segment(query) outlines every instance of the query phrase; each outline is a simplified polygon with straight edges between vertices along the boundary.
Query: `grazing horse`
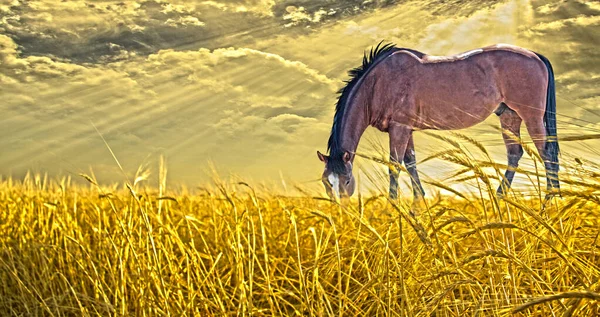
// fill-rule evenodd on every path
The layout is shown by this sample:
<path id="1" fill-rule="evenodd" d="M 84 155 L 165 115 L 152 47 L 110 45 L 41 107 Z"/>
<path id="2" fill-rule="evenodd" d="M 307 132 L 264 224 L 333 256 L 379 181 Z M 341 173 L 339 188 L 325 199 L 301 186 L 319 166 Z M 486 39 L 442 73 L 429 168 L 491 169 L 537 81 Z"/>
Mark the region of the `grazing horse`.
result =
<path id="1" fill-rule="evenodd" d="M 380 43 L 369 54 L 364 56 L 362 66 L 349 71 L 351 78 L 340 92 L 328 145 L 329 157 L 317 151 L 319 159 L 325 163 L 322 180 L 330 197 L 351 196 L 355 189 L 352 165 L 360 138 L 369 125 L 389 134 L 390 144 L 390 161 L 404 164 L 410 176 L 414 199 L 423 199 L 424 193 L 417 171 L 413 137 L 413 131 L 426 129 L 445 130 L 456 130 L 470 127 L 483 121 L 493 113 L 499 116 L 507 149 L 508 167 L 497 193 L 501 197 L 510 186 L 523 151 L 521 144 L 515 138 L 520 138 L 520 126 L 523 121 L 540 155 L 544 160 L 547 178 L 548 198 L 560 192 L 558 177 L 558 156 L 559 150 L 556 127 L 556 109 L 554 76 L 551 64 L 544 56 L 516 46 L 500 44 L 473 50 L 452 56 L 432 56 L 413 50 Z M 390 197 L 396 200 L 398 188 L 398 173 L 390 169 Z"/>

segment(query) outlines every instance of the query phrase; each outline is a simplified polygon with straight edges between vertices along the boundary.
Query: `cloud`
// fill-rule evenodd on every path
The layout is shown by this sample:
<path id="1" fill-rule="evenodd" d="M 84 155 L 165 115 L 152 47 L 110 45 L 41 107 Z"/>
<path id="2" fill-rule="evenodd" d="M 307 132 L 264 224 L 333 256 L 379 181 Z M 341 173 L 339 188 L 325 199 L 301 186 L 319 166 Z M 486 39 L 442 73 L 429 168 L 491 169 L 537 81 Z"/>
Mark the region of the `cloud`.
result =
<path id="1" fill-rule="evenodd" d="M 326 129 L 318 129 L 321 137 L 304 140 L 307 131 L 329 120 L 337 83 L 303 63 L 289 60 L 275 54 L 246 48 L 206 49 L 191 51 L 163 50 L 151 55 L 103 65 L 79 65 L 36 56 L 22 56 L 13 40 L 6 36 L 0 36 L 0 58 L 8 66 L 0 70 L 3 96 L 8 100 L 0 105 L 0 109 L 6 116 L 2 121 L 1 146 L 8 150 L 0 159 L 1 164 L 17 172 L 27 168 L 35 161 L 36 166 L 55 171 L 58 167 L 77 172 L 87 166 L 110 164 L 110 156 L 91 123 L 97 127 L 126 168 L 133 169 L 150 154 L 164 152 L 176 158 L 171 174 L 189 180 L 200 177 L 198 169 L 190 174 L 189 169 L 212 158 L 236 170 L 248 171 L 262 164 L 260 157 L 278 157 L 280 149 L 295 146 L 299 141 L 314 148 L 326 137 Z M 240 163 L 239 156 L 251 158 Z M 0 173 L 9 173 L 5 168 Z"/>
<path id="2" fill-rule="evenodd" d="M 299 116 L 294 114 L 285 113 L 271 118 L 268 118 L 267 121 L 270 124 L 276 125 L 288 133 L 292 133 L 303 127 L 309 127 L 319 122 L 316 118 L 306 117 Z"/>
<path id="3" fill-rule="evenodd" d="M 176 19 L 168 18 L 165 22 L 166 25 L 178 27 L 183 26 L 204 26 L 205 24 L 206 23 L 202 22 L 195 17 L 191 16 L 187 16 L 183 17 L 180 17 Z"/>
<path id="4" fill-rule="evenodd" d="M 207 1 L 203 0 L 197 1 L 191 1 L 193 3 L 195 2 L 201 5 L 205 5 L 212 6 L 218 8 L 222 10 L 227 10 L 237 12 L 246 12 L 248 11 L 255 12 L 262 15 L 271 16 L 273 13 L 272 8 L 275 4 L 275 0 L 238 0 L 216 1 Z M 190 3 L 190 1 L 184 1 L 187 3 Z"/>
<path id="5" fill-rule="evenodd" d="M 322 19 L 327 16 L 331 16 L 336 14 L 336 12 L 333 8 L 326 12 L 323 8 L 311 14 L 303 7 L 290 6 L 285 9 L 287 13 L 282 16 L 283 20 L 290 22 L 284 25 L 287 27 L 298 25 L 304 23 L 316 23 L 321 22 Z"/>
<path id="6" fill-rule="evenodd" d="M 541 23 L 537 25 L 530 29 L 530 31 L 537 32 L 559 31 L 562 29 L 572 27 L 585 27 L 596 26 L 600 25 L 600 16 L 579 16 L 577 17 L 564 19 Z"/>
<path id="7" fill-rule="evenodd" d="M 419 42 L 417 46 L 421 51 L 437 55 L 455 54 L 475 48 L 498 43 L 518 44 L 519 36 L 519 24 L 526 24 L 533 19 L 533 13 L 528 0 L 517 0 L 498 4 L 494 6 L 477 10 L 473 14 L 463 17 L 450 18 L 438 23 L 430 24 L 424 31 L 425 35 Z"/>
<path id="8" fill-rule="evenodd" d="M 0 11 L 0 32 L 11 37 L 23 48 L 23 53 L 27 55 L 40 55 L 71 60 L 78 62 L 106 62 L 125 59 L 137 54 L 145 55 L 155 53 L 162 49 L 174 48 L 181 49 L 196 49 L 200 47 L 215 48 L 226 45 L 239 45 L 241 41 L 251 41 L 251 37 L 243 34 L 248 31 L 258 36 L 271 28 L 272 18 L 268 15 L 258 14 L 256 10 L 224 11 L 202 2 L 155 0 L 117 2 L 109 1 L 88 2 L 81 0 L 66 1 L 46 0 L 34 0 L 25 2 L 13 2 Z M 260 1 L 239 1 L 238 7 L 257 8 L 262 6 Z"/>

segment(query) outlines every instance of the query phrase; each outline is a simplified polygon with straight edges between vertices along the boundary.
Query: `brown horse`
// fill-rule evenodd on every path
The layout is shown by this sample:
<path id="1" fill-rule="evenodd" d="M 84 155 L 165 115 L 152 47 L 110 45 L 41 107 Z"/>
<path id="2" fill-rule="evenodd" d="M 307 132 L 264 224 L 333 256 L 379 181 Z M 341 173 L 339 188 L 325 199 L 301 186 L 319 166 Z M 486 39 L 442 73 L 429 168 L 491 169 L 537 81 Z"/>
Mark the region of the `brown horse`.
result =
<path id="1" fill-rule="evenodd" d="M 411 177 L 414 197 L 421 200 L 424 194 L 417 171 L 412 131 L 425 129 L 454 130 L 470 127 L 483 121 L 494 112 L 500 117 L 508 159 L 508 168 L 497 192 L 501 197 L 510 186 L 523 151 L 521 144 L 514 137 L 520 137 L 520 125 L 523 120 L 540 156 L 544 159 L 547 179 L 548 197 L 560 192 L 558 177 L 558 155 L 559 151 L 556 128 L 556 110 L 554 76 L 551 64 L 544 56 L 516 46 L 501 44 L 477 49 L 453 56 L 430 56 L 417 51 L 380 43 L 369 55 L 365 54 L 362 66 L 350 71 L 351 78 L 340 92 L 328 145 L 329 157 L 317 151 L 318 157 L 326 164 L 322 179 L 329 197 L 353 195 L 355 187 L 352 166 L 359 140 L 369 124 L 390 135 L 390 161 L 399 163 L 403 162 Z M 393 200 L 397 197 L 398 174 L 390 169 L 390 196 Z"/>

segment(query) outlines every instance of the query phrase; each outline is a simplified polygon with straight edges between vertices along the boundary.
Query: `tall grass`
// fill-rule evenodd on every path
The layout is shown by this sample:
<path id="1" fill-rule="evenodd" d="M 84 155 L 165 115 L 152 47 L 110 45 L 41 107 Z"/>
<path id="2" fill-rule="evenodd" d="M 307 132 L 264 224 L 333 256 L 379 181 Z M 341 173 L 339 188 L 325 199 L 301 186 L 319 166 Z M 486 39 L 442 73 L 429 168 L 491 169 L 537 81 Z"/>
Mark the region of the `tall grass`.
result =
<path id="1" fill-rule="evenodd" d="M 563 155 L 563 197 L 543 206 L 537 170 L 519 170 L 529 176 L 535 195 L 522 195 L 515 191 L 500 201 L 493 195 L 504 168 L 488 159 L 476 160 L 460 143 L 476 142 L 461 136 L 452 148 L 431 156 L 463 166 L 450 181 L 430 181 L 428 186 L 449 194 L 433 194 L 418 217 L 411 216 L 411 199 L 392 202 L 385 195 L 361 196 L 339 203 L 312 196 L 282 196 L 242 183 L 218 181 L 196 194 L 171 190 L 167 187 L 165 161 L 161 163 L 157 189 L 142 186 L 146 174 L 141 170 L 134 183 L 123 186 L 102 186 L 91 176 L 84 175 L 90 186 L 74 185 L 69 178 L 53 181 L 42 175 L 28 175 L 24 180 L 5 179 L 0 181 L 0 316 L 30 316 L 99 315 L 103 316 L 156 315 L 191 316 L 231 315 L 398 316 L 499 316 L 514 313 L 530 316 L 595 316 L 600 314 L 600 254 L 598 236 L 600 232 L 599 166 Z M 468 182 L 479 189 L 473 193 L 463 193 L 451 187 L 455 182 Z"/>

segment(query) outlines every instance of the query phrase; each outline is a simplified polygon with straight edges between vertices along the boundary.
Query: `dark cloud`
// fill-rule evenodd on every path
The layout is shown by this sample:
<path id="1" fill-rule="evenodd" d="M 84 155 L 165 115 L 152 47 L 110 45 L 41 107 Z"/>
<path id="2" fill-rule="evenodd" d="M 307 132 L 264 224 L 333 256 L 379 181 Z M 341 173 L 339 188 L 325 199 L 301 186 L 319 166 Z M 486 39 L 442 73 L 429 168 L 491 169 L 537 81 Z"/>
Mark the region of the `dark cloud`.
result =
<path id="1" fill-rule="evenodd" d="M 4 5 L 0 13 L 0 32 L 11 37 L 19 45 L 24 55 L 40 55 L 79 62 L 107 62 L 126 59 L 137 54 L 145 55 L 171 48 L 180 50 L 204 48 L 212 49 L 231 46 L 247 46 L 257 41 L 271 37 L 275 34 L 306 34 L 328 22 L 339 20 L 395 5 L 402 1 L 392 0 L 332 0 L 328 1 L 306 0 L 284 0 L 280 1 L 262 0 L 210 1 L 175 1 L 160 0 L 116 2 L 108 1 L 87 2 L 80 0 L 66 1 L 36 0 L 32 1 L 14 1 Z"/>
<path id="2" fill-rule="evenodd" d="M 129 57 L 132 53 L 145 55 L 169 48 L 183 49 L 204 47 L 211 48 L 233 45 L 252 37 L 243 35 L 247 32 L 253 36 L 259 36 L 273 31 L 273 17 L 264 16 L 252 11 L 242 12 L 225 11 L 210 5 L 200 5 L 192 6 L 152 0 L 140 2 L 110 2 L 88 3 L 77 1 L 57 2 L 56 5 L 39 1 L 16 2 L 4 11 L 0 11 L 0 32 L 13 38 L 21 47 L 24 55 L 42 55 L 82 62 L 112 61 Z"/>
<path id="3" fill-rule="evenodd" d="M 335 0 L 325 1 L 303 0 L 283 0 L 277 2 L 273 7 L 274 15 L 280 18 L 288 27 L 293 26 L 315 26 L 324 22 L 346 18 L 365 13 L 376 9 L 383 8 L 394 5 L 403 1 L 395 0 Z"/>
<path id="4" fill-rule="evenodd" d="M 424 3 L 424 9 L 429 11 L 433 15 L 451 16 L 457 18 L 469 16 L 480 10 L 507 1 L 483 0 L 472 0 L 468 1 L 458 0 L 434 0 Z"/>

